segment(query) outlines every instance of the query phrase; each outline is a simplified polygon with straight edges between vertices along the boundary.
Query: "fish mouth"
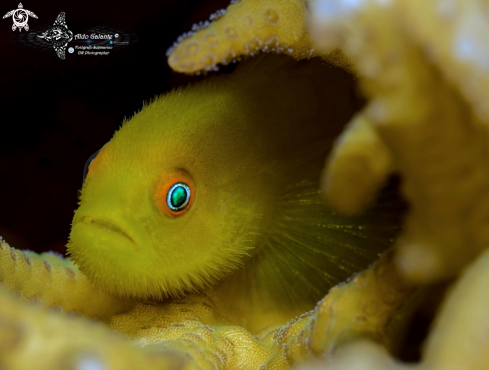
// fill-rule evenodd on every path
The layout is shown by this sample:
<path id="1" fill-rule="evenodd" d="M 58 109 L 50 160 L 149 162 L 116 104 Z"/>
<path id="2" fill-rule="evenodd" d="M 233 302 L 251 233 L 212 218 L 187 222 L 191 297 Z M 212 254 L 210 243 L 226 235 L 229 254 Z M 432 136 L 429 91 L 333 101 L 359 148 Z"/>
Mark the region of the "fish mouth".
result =
<path id="1" fill-rule="evenodd" d="M 131 242 L 132 244 L 137 245 L 133 239 L 123 230 L 117 226 L 109 222 L 96 219 L 90 216 L 83 216 L 81 221 L 86 224 L 89 225 L 95 226 L 107 230 L 107 231 L 116 233 L 122 236 Z"/>

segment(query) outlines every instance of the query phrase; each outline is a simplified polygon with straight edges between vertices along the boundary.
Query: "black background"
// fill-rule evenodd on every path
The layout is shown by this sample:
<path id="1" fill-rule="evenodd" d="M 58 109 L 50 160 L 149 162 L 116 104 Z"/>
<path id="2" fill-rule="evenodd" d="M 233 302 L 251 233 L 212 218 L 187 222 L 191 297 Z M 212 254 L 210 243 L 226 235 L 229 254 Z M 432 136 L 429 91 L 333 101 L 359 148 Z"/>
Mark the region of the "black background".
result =
<path id="1" fill-rule="evenodd" d="M 77 208 L 77 194 L 82 184 L 83 170 L 86 160 L 110 139 L 125 117 L 129 118 L 142 107 L 144 102 L 177 86 L 187 84 L 197 78 L 172 72 L 167 64 L 166 51 L 181 34 L 191 29 L 193 24 L 205 20 L 218 9 L 226 8 L 229 2 L 220 0 L 136 1 L 124 3 L 113 0 L 98 1 L 56 2 L 22 1 L 24 8 L 34 12 L 39 18 L 29 18 L 30 31 L 42 25 L 52 25 L 60 12 L 65 12 L 67 26 L 74 34 L 87 31 L 91 27 L 102 23 L 137 34 L 138 41 L 130 46 L 112 52 L 107 56 L 78 56 L 66 53 L 66 60 L 59 59 L 53 49 L 42 51 L 17 42 L 19 30 L 13 35 L 12 18 L 0 19 L 0 234 L 12 247 L 39 252 L 51 250 L 64 254 L 74 210 Z M 18 7 L 18 0 L 4 0 L 0 6 L 1 16 Z"/>

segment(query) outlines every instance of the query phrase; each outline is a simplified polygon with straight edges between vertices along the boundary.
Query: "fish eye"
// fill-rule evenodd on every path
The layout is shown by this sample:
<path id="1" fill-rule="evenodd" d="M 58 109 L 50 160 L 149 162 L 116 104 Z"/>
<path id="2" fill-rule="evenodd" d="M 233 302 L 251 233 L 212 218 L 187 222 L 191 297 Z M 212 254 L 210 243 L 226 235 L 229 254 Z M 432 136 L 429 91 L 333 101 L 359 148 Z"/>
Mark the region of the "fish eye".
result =
<path id="1" fill-rule="evenodd" d="M 191 195 L 190 188 L 186 184 L 182 183 L 176 183 L 169 189 L 167 197 L 167 204 L 170 209 L 174 211 L 180 211 L 184 209 L 188 205 Z"/>
<path id="2" fill-rule="evenodd" d="M 89 157 L 85 164 L 84 169 L 83 175 L 83 179 L 82 186 L 85 181 L 89 171 L 90 166 L 93 161 L 97 156 L 100 151 L 109 143 L 107 141 L 107 143 L 102 146 L 102 147 Z"/>
<path id="3" fill-rule="evenodd" d="M 154 195 L 154 201 L 156 206 L 161 213 L 170 218 L 175 218 L 180 217 L 190 210 L 195 200 L 195 186 L 191 175 L 186 171 L 182 169 L 174 169 L 160 177 L 157 183 Z"/>
<path id="4" fill-rule="evenodd" d="M 83 180 L 82 184 L 84 183 L 88 174 L 89 169 L 90 165 L 102 148 L 98 150 L 93 154 L 89 157 L 85 164 L 84 169 L 83 176 Z"/>

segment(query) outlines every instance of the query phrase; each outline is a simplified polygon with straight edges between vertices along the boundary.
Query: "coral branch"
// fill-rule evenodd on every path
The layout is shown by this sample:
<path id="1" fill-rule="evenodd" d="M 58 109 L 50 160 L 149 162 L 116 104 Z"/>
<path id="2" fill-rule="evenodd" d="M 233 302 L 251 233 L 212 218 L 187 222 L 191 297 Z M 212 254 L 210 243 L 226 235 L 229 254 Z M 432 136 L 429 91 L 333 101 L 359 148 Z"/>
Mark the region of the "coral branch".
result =
<path id="1" fill-rule="evenodd" d="M 336 141 L 332 151 L 329 156 L 322 182 L 322 186 L 326 191 L 331 205 L 345 214 L 354 214 L 359 212 L 374 196 L 377 191 L 384 183 L 387 177 L 392 171 L 392 160 L 390 152 L 379 136 L 375 128 L 364 114 L 358 114 L 350 123 Z"/>
<path id="2" fill-rule="evenodd" d="M 221 369 L 250 368 L 269 368 L 284 369 L 324 353 L 330 353 L 338 346 L 361 337 L 373 338 L 387 345 L 387 328 L 393 315 L 412 291 L 411 287 L 402 282 L 392 263 L 392 253 L 387 253 L 380 261 L 347 283 L 333 288 L 314 310 L 297 317 L 286 325 L 267 329 L 254 336 L 242 327 L 234 325 L 221 314 L 219 309 L 210 298 L 204 295 L 191 297 L 166 303 L 161 305 L 140 304 L 132 311 L 114 317 L 111 323 L 112 328 L 132 338 L 142 345 L 155 344 L 159 343 L 167 347 L 186 351 L 199 360 L 203 367 L 211 366 Z"/>
<path id="3" fill-rule="evenodd" d="M 300 368 L 304 370 L 322 369 L 327 370 L 343 370 L 357 368 L 368 370 L 414 370 L 418 369 L 443 370 L 469 369 L 474 370 L 483 370 L 489 367 L 488 357 L 484 355 L 489 349 L 488 343 L 486 339 L 489 328 L 487 321 L 487 312 L 489 312 L 489 297 L 486 292 L 489 279 L 489 251 L 485 251 L 463 274 L 449 293 L 424 348 L 422 361 L 417 364 L 402 364 L 392 358 L 387 351 L 377 344 L 364 340 L 350 344 L 338 350 L 326 363 L 320 361 Z"/>
<path id="4" fill-rule="evenodd" d="M 260 51 L 272 51 L 293 56 L 298 59 L 307 58 L 319 55 L 312 46 L 307 31 L 306 12 L 307 2 L 303 0 L 285 1 L 276 0 L 272 1 L 249 0 L 232 2 L 227 9 L 219 12 L 208 21 L 200 25 L 195 25 L 194 30 L 180 37 L 173 47 L 168 50 L 168 63 L 177 72 L 193 73 L 203 70 L 216 70 L 218 64 L 227 64 L 246 55 L 254 55 Z M 343 53 L 338 49 L 322 55 L 326 59 L 334 64 L 342 66 L 347 69 L 351 68 Z"/>
<path id="5" fill-rule="evenodd" d="M 341 2 L 315 1 L 312 6 L 313 22 L 312 33 L 319 46 L 327 53 L 328 48 L 341 46 L 356 65 L 362 89 L 371 102 L 363 113 L 390 153 L 394 167 L 402 175 L 403 193 L 411 205 L 404 233 L 397 246 L 397 264 L 405 277 L 412 281 L 426 283 L 453 276 L 489 244 L 488 222 L 489 204 L 489 172 L 488 130 L 461 94 L 442 78 L 438 67 L 431 65 L 419 47 L 410 38 L 408 30 L 414 27 L 403 16 L 403 1 L 393 2 L 360 1 L 350 7 Z M 334 189 L 342 186 L 341 182 L 334 187 L 326 187 L 328 199 L 337 204 L 347 203 L 350 209 L 360 208 L 365 192 L 370 193 L 371 189 L 352 189 L 349 195 L 336 193 Z M 349 160 L 347 152 L 339 152 L 330 165 L 330 177 L 348 178 L 358 176 L 357 169 L 341 167 L 347 175 L 339 173 L 340 162 Z M 358 152 L 363 151 L 362 161 L 368 161 L 371 155 L 367 148 L 353 142 L 354 136 L 345 136 L 345 146 L 358 146 Z M 472 7 L 471 2 L 464 2 L 466 12 Z M 350 200 L 334 200 L 339 195 Z M 452 33 L 451 37 L 453 42 L 459 35 Z M 480 75 L 481 81 L 488 77 Z"/>
<path id="6" fill-rule="evenodd" d="M 87 280 L 72 263 L 58 255 L 50 253 L 37 254 L 33 252 L 17 250 L 6 243 L 0 242 L 0 284 L 3 289 L 13 292 L 18 299 L 42 304 L 55 310 L 76 313 L 89 317 L 107 320 L 116 313 L 123 312 L 133 307 L 135 303 L 133 301 L 116 298 L 108 295 L 91 285 Z"/>
<path id="7" fill-rule="evenodd" d="M 118 335 L 108 330 L 102 323 L 90 322 L 83 318 L 70 317 L 56 312 L 50 312 L 43 307 L 37 306 L 32 306 L 18 300 L 4 292 L 0 290 L 0 367 L 7 369 L 37 369 L 41 370 L 60 369 L 118 369 L 122 370 L 139 369 L 160 369 L 169 370 L 198 368 L 183 353 L 172 350 L 151 348 L 143 350 L 134 346 L 129 342 Z"/>

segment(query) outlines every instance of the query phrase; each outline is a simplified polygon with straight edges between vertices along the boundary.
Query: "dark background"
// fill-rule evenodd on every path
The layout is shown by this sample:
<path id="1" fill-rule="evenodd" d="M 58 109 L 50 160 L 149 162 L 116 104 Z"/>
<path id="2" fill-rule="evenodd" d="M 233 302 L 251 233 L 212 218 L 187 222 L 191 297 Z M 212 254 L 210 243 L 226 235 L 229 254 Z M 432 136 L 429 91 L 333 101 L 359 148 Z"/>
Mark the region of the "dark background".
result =
<path id="1" fill-rule="evenodd" d="M 36 2 L 22 1 L 24 8 L 35 13 L 39 19 L 29 17 L 29 33 L 43 25 L 51 27 L 60 12 L 65 12 L 67 26 L 74 34 L 84 32 L 101 23 L 137 35 L 137 42 L 112 52 L 107 56 L 78 56 L 66 52 L 66 60 L 59 59 L 53 49 L 40 50 L 20 41 L 19 31 L 12 32 L 12 17 L 0 20 L 0 234 L 12 247 L 39 252 L 51 250 L 64 254 L 73 213 L 77 207 L 77 192 L 81 189 L 84 165 L 88 158 L 108 141 L 125 117 L 129 118 L 142 107 L 144 102 L 177 86 L 187 84 L 197 78 L 173 73 L 168 66 L 165 53 L 179 35 L 191 29 L 193 24 L 205 20 L 218 9 L 227 7 L 229 0 L 137 1 L 129 5 L 113 0 L 68 2 L 64 1 Z M 0 6 L 0 17 L 18 7 L 18 0 L 4 0 Z M 67 47 L 76 45 L 72 41 Z"/>

